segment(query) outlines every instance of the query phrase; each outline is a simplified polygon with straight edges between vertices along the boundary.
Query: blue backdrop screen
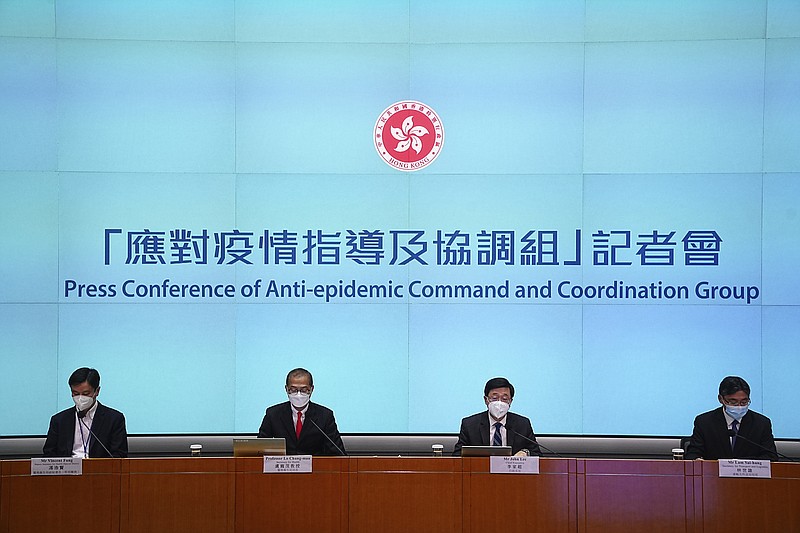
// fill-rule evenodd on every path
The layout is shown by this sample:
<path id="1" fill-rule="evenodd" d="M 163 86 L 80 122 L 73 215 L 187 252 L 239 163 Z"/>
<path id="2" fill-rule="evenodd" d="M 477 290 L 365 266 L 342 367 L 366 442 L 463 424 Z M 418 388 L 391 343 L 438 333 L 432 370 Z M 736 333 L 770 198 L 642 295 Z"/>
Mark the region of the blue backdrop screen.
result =
<path id="1" fill-rule="evenodd" d="M 43 434 L 50 414 L 71 405 L 66 379 L 79 366 L 96 366 L 103 376 L 100 400 L 125 412 L 130 433 L 256 432 L 266 406 L 284 400 L 283 379 L 290 368 L 304 366 L 315 374 L 315 400 L 334 409 L 342 432 L 457 432 L 460 418 L 482 409 L 482 384 L 495 375 L 506 375 L 517 387 L 513 409 L 530 416 L 538 433 L 688 435 L 695 414 L 715 407 L 718 382 L 726 375 L 742 375 L 752 386 L 753 408 L 772 417 L 776 436 L 800 438 L 800 414 L 791 403 L 800 371 L 800 279 L 797 275 L 800 183 L 800 11 L 793 0 L 644 2 L 576 0 L 422 2 L 182 0 L 158 2 L 0 0 L 0 370 L 6 378 L 1 393 L 0 434 Z M 384 109 L 398 101 L 418 101 L 436 111 L 446 134 L 437 160 L 416 172 L 401 172 L 384 163 L 374 147 L 374 128 Z"/>

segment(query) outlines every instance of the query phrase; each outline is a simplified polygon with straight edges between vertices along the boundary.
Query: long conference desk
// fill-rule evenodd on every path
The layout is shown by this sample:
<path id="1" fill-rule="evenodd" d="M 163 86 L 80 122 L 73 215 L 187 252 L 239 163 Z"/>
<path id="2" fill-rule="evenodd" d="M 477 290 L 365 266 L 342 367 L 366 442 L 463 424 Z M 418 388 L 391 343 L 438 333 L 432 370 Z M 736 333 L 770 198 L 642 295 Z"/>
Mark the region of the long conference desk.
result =
<path id="1" fill-rule="evenodd" d="M 424 532 L 633 532 L 800 532 L 800 463 L 771 463 L 772 479 L 719 478 L 717 461 L 542 458 L 538 475 L 490 474 L 489 458 L 415 457 L 313 457 L 313 473 L 264 474 L 261 458 L 188 458 L 94 459 L 83 461 L 83 476 L 31 476 L 30 460 L 0 460 L 0 532 L 89 531 L 93 533 L 306 531 L 331 532 L 415 531 Z"/>

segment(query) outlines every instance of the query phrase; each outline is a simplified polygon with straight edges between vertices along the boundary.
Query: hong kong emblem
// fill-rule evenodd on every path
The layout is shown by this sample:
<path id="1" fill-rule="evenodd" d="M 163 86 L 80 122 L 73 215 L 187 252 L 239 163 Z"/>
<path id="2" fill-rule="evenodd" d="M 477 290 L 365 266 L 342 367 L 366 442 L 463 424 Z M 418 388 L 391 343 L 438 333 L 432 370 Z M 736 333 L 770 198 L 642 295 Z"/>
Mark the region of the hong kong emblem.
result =
<path id="1" fill-rule="evenodd" d="M 374 141 L 377 152 L 388 165 L 402 171 L 417 171 L 431 164 L 441 152 L 444 142 L 444 129 L 438 114 L 427 105 L 417 101 L 401 101 L 388 106 L 379 116 L 374 129 Z"/>

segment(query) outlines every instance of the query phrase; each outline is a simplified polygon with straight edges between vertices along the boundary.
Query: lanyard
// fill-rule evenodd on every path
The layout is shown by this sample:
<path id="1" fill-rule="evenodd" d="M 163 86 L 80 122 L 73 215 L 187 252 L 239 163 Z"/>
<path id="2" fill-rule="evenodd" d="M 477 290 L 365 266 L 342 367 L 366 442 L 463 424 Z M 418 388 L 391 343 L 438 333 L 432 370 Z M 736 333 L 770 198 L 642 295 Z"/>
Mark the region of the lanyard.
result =
<path id="1" fill-rule="evenodd" d="M 91 437 L 90 432 L 84 439 L 84 433 L 83 429 L 86 424 L 81 418 L 78 418 L 79 429 L 80 429 L 84 453 L 84 459 L 89 457 L 87 448 Z M 87 429 L 89 429 L 87 425 Z"/>

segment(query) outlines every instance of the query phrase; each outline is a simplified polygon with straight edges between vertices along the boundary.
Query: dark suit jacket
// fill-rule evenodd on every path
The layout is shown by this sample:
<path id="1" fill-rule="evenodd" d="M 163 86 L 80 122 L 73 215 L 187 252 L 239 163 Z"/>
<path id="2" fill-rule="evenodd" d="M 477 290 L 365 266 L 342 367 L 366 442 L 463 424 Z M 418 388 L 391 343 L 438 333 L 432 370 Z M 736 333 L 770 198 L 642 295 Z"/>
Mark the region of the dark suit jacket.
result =
<path id="1" fill-rule="evenodd" d="M 530 420 L 525 417 L 508 411 L 506 420 L 507 440 L 512 449 L 512 455 L 526 448 L 531 455 L 540 455 L 540 449 L 535 439 Z M 456 443 L 453 455 L 460 456 L 462 446 L 489 445 L 489 438 L 490 432 L 488 411 L 484 411 L 462 419 L 458 442 Z"/>
<path id="2" fill-rule="evenodd" d="M 767 459 L 777 459 L 776 449 L 772 432 L 771 422 L 769 418 L 749 409 L 739 424 L 739 438 L 736 439 L 735 448 L 731 447 L 727 424 L 722 407 L 710 411 L 699 415 L 695 418 L 693 431 L 685 455 L 686 460 L 700 458 L 711 460 L 734 458 Z M 758 443 L 762 448 L 752 443 Z"/>
<path id="3" fill-rule="evenodd" d="M 270 407 L 267 409 L 258 433 L 258 437 L 276 438 L 284 438 L 286 442 L 286 451 L 288 455 L 340 455 L 347 454 L 336 424 L 333 411 L 319 404 L 309 403 L 303 422 L 303 426 L 298 440 L 293 422 L 291 405 L 288 401 Z M 325 435 L 337 445 L 341 452 L 334 447 Z"/>
<path id="4" fill-rule="evenodd" d="M 128 453 L 127 435 L 124 414 L 114 409 L 98 403 L 90 430 L 96 435 L 89 438 L 89 456 L 93 458 L 100 457 L 110 457 L 103 446 L 107 447 L 113 457 L 127 457 Z M 43 450 L 44 457 L 68 457 L 72 455 L 76 419 L 75 415 L 76 411 L 75 407 L 71 407 L 52 416 Z"/>

